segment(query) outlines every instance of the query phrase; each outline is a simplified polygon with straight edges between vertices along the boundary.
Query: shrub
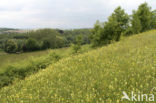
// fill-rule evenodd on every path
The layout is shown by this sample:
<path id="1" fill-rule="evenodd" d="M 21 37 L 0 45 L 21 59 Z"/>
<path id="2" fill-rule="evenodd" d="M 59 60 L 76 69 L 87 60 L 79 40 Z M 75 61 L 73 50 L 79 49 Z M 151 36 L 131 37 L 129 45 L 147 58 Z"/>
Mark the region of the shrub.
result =
<path id="1" fill-rule="evenodd" d="M 3 69 L 5 70 L 4 72 L 0 73 L 0 88 L 1 88 L 8 85 L 13 83 L 14 81 L 15 80 L 24 79 L 25 77 L 37 72 L 41 69 L 44 69 L 49 65 L 56 62 L 57 61 L 61 58 L 59 55 L 54 52 L 50 52 L 49 55 L 43 57 L 37 58 L 32 58 L 26 61 L 23 61 L 19 63 L 10 65 Z"/>
<path id="2" fill-rule="evenodd" d="M 44 40 L 42 44 L 42 49 L 46 49 L 50 48 L 50 42 L 48 40 Z"/>
<path id="3" fill-rule="evenodd" d="M 72 51 L 73 54 L 78 53 L 80 52 L 81 46 L 74 44 L 71 45 Z"/>
<path id="4" fill-rule="evenodd" d="M 79 53 L 81 48 L 82 40 L 82 35 L 81 37 L 80 35 L 76 37 L 76 44 L 72 44 L 71 46 L 73 55 L 75 53 Z"/>
<path id="5" fill-rule="evenodd" d="M 10 53 L 15 53 L 16 52 L 18 47 L 17 46 L 16 42 L 13 40 L 7 40 L 4 45 L 4 48 L 5 52 Z"/>
<path id="6" fill-rule="evenodd" d="M 39 45 L 35 39 L 29 38 L 26 42 L 25 46 L 26 46 L 27 51 L 32 51 L 39 50 L 40 46 L 39 48 Z"/>

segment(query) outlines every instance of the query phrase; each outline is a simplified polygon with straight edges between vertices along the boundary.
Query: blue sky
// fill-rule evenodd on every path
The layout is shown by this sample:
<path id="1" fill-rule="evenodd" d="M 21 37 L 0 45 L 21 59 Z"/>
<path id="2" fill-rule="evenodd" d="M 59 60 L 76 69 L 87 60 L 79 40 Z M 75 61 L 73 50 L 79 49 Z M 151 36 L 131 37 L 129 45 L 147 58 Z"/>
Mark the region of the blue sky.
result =
<path id="1" fill-rule="evenodd" d="M 137 9 L 138 5 L 146 1 L 152 8 L 152 9 L 156 9 L 156 0 L 0 0 L 0 27 L 22 28 L 28 29 L 33 28 L 59 28 L 63 29 L 80 28 L 88 28 L 92 27 L 96 20 L 105 21 L 106 21 L 108 17 L 113 11 L 117 6 L 121 6 L 130 15 L 132 10 Z"/>

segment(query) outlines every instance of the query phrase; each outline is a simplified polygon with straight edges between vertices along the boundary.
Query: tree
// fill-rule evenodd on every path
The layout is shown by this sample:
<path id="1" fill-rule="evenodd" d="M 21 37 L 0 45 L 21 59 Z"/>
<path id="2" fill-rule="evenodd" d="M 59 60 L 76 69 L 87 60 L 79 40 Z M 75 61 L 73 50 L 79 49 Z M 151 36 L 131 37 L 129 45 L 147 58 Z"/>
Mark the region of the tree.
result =
<path id="1" fill-rule="evenodd" d="M 80 52 L 82 41 L 82 35 L 81 37 L 80 35 L 76 37 L 76 44 L 72 44 L 72 47 L 73 53 L 77 53 Z"/>
<path id="2" fill-rule="evenodd" d="M 126 32 L 126 28 L 127 30 L 129 23 L 128 25 L 129 21 L 129 17 L 127 13 L 125 13 L 124 8 L 123 10 L 120 6 L 115 9 L 113 14 L 109 17 L 109 22 L 108 20 L 110 26 L 111 25 L 113 27 L 113 31 L 110 27 L 110 31 L 111 29 L 113 34 L 112 35 L 113 40 L 118 41 L 120 40 L 120 37 L 122 33 L 124 33 L 125 30 Z"/>
<path id="3" fill-rule="evenodd" d="M 4 48 L 5 52 L 10 53 L 15 53 L 17 49 L 17 45 L 15 41 L 13 40 L 7 40 L 4 45 Z"/>
<path id="4" fill-rule="evenodd" d="M 151 25 L 152 21 L 151 20 L 152 16 L 151 7 L 149 6 L 148 5 L 146 2 L 142 4 L 138 7 L 138 11 L 137 9 L 135 16 L 136 15 L 139 20 L 138 21 L 140 20 L 141 28 L 141 32 L 147 31 L 147 30 L 151 29 Z"/>
<path id="5" fill-rule="evenodd" d="M 25 46 L 26 46 L 27 51 L 32 51 L 40 49 L 39 48 L 39 46 L 36 40 L 31 38 L 29 38 L 26 42 Z"/>
<path id="6" fill-rule="evenodd" d="M 152 20 L 151 25 L 151 29 L 156 29 L 156 10 L 155 10 L 153 12 L 152 10 L 152 15 L 151 22 Z"/>
<path id="7" fill-rule="evenodd" d="M 99 45 L 108 44 L 112 41 L 119 41 L 120 39 L 121 34 L 123 34 L 125 32 L 129 25 L 129 17 L 127 13 L 124 13 L 126 12 L 122 9 L 120 8 L 122 7 L 117 7 L 112 14 L 108 19 L 108 21 L 103 24 L 101 22 L 101 25 L 98 21 L 94 26 L 94 28 L 92 32 L 93 34 L 91 38 L 94 40 L 92 40 L 94 45 Z"/>
<path id="8" fill-rule="evenodd" d="M 57 48 L 57 43 L 58 37 L 62 38 L 58 31 L 57 31 L 53 29 L 40 29 L 35 31 L 29 32 L 30 39 L 31 38 L 32 38 L 38 41 L 43 42 L 46 40 L 46 42 L 50 43 L 50 48 Z"/>
<path id="9" fill-rule="evenodd" d="M 23 50 L 23 46 L 25 42 L 25 40 L 17 39 L 16 40 L 17 45 L 18 49 L 17 47 L 17 52 L 22 52 Z"/>
<path id="10" fill-rule="evenodd" d="M 137 11 L 133 11 L 131 23 L 132 25 L 132 30 L 133 34 L 136 34 L 141 32 L 142 26 L 139 18 L 136 12 Z"/>
<path id="11" fill-rule="evenodd" d="M 42 45 L 42 49 L 46 49 L 50 48 L 50 42 L 48 40 L 44 40 Z"/>
<path id="12" fill-rule="evenodd" d="M 92 47 L 95 47 L 100 45 L 100 40 L 101 30 L 104 28 L 100 27 L 103 25 L 97 20 L 95 24 L 94 23 L 94 28 L 91 30 L 92 34 L 90 37 L 92 43 Z"/>

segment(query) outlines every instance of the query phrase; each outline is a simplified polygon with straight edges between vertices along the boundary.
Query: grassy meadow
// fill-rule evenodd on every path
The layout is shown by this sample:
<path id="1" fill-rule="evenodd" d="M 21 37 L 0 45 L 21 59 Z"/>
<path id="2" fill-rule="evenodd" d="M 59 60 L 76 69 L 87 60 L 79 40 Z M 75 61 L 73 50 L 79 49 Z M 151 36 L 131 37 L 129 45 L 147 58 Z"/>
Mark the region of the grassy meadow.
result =
<path id="1" fill-rule="evenodd" d="M 48 52 L 48 50 L 46 50 L 44 51 L 30 52 L 26 53 L 16 54 L 9 54 L 2 51 L 0 51 L 0 59 L 1 63 L 0 61 L 0 67 L 7 65 L 7 64 L 19 62 L 19 61 L 27 59 L 31 57 L 38 57 L 46 55 Z"/>
<path id="2" fill-rule="evenodd" d="M 62 48 L 60 49 L 49 49 L 44 51 L 32 52 L 25 53 L 19 54 L 8 54 L 1 51 L 1 58 L 0 58 L 2 62 L 0 63 L 3 65 L 0 65 L 0 88 L 16 83 L 16 81 L 22 80 L 29 76 L 34 74 L 38 72 L 39 70 L 44 69 L 49 66 L 49 65 L 54 63 L 61 59 L 70 56 L 68 55 L 73 55 L 72 48 Z M 92 48 L 89 48 L 89 45 L 85 45 L 83 46 L 82 47 L 80 53 L 86 52 Z"/>
<path id="3" fill-rule="evenodd" d="M 149 31 L 139 34 L 133 36 L 127 37 L 118 42 L 99 48 L 90 51 L 82 54 L 76 55 L 72 55 L 62 59 L 52 64 L 45 69 L 41 70 L 37 73 L 26 78 L 12 85 L 5 87 L 0 90 L 0 102 L 3 103 L 132 103 L 126 100 L 121 101 L 121 97 L 123 96 L 122 91 L 126 91 L 129 95 L 131 91 L 149 94 L 153 92 L 156 96 L 156 91 L 152 88 L 156 87 L 156 30 Z M 66 53 L 64 49 L 57 51 L 57 53 L 66 55 L 70 52 Z M 141 103 L 147 103 L 146 101 Z"/>
<path id="4" fill-rule="evenodd" d="M 66 57 L 72 54 L 72 52 L 71 48 L 67 47 L 68 48 L 53 49 L 43 50 L 41 51 L 29 52 L 18 54 L 10 54 L 6 53 L 2 50 L 0 48 L 0 70 L 1 72 L 1 68 L 8 66 L 10 64 L 12 64 L 20 62 L 25 60 L 26 61 L 32 58 L 36 58 L 40 57 L 45 56 L 48 54 L 49 54 L 50 51 L 56 52 L 58 54 L 62 57 Z M 86 45 L 82 46 L 81 52 L 85 52 L 89 50 L 89 45 Z"/>

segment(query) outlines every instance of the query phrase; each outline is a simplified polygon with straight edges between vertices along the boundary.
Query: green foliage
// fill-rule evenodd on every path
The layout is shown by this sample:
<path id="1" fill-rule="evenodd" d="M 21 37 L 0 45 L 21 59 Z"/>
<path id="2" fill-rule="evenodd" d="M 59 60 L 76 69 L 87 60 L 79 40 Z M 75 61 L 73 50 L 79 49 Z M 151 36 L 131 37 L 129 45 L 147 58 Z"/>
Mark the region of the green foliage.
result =
<path id="1" fill-rule="evenodd" d="M 146 2 L 144 3 L 139 6 L 137 12 L 136 10 L 136 15 L 140 21 L 141 27 L 141 32 L 143 32 L 151 29 L 151 23 L 152 21 L 151 20 L 152 16 L 151 7 L 149 6 L 148 5 Z"/>
<path id="2" fill-rule="evenodd" d="M 60 60 L 62 58 L 69 57 L 67 56 L 71 55 L 71 49 L 69 48 L 63 48 L 61 49 L 55 49 L 48 51 L 50 50 L 43 51 L 33 52 L 18 54 L 11 54 L 13 55 L 8 54 L 4 54 L 2 53 L 4 52 L 0 51 L 0 84 L 0 88 L 6 86 L 10 85 L 15 82 L 19 82 L 15 80 L 20 80 L 33 74 L 38 72 L 39 70 L 44 69 L 51 64 L 56 62 Z M 82 49 L 81 52 L 85 52 L 89 50 L 89 46 L 87 45 L 86 45 L 81 48 Z M 9 61 L 11 62 L 8 62 Z"/>
<path id="3" fill-rule="evenodd" d="M 133 11 L 131 23 L 132 25 L 132 30 L 133 34 L 137 34 L 141 32 L 142 26 L 141 27 L 141 22 L 136 12 L 137 11 Z"/>
<path id="4" fill-rule="evenodd" d="M 50 48 L 57 48 L 57 44 L 59 40 L 58 39 L 57 37 L 61 35 L 55 30 L 51 29 L 40 29 L 38 30 L 29 32 L 29 37 L 34 39 L 40 42 L 41 42 L 41 41 L 45 43 L 46 41 L 48 44 L 47 48 L 48 46 L 48 49 L 50 45 Z M 45 46 L 44 43 L 43 45 Z"/>
<path id="5" fill-rule="evenodd" d="M 29 38 L 26 42 L 25 46 L 27 51 L 30 51 L 39 50 L 40 46 L 39 48 L 39 45 L 35 39 L 31 38 Z"/>
<path id="6" fill-rule="evenodd" d="M 151 22 L 152 20 L 151 24 L 151 28 L 153 29 L 156 29 L 156 10 L 152 11 L 152 15 Z"/>
<path id="7" fill-rule="evenodd" d="M 17 44 L 17 48 L 18 46 L 17 51 L 18 52 L 23 52 L 24 51 L 23 48 L 24 44 L 25 46 L 25 41 L 27 40 L 23 39 L 25 40 L 21 39 L 16 39 L 15 41 Z"/>
<path id="8" fill-rule="evenodd" d="M 133 30 L 131 26 L 128 26 L 126 30 L 123 32 L 123 36 L 129 36 L 133 34 L 134 34 Z"/>
<path id="9" fill-rule="evenodd" d="M 121 34 L 123 34 L 126 30 L 128 27 L 129 18 L 128 14 L 125 13 L 123 9 L 120 8 L 122 7 L 117 7 L 119 8 L 116 8 L 112 14 L 108 19 L 108 21 L 103 24 L 101 24 L 97 21 L 92 32 L 93 34 L 92 39 L 93 37 L 93 44 L 94 46 L 99 45 L 108 44 L 112 42 L 113 41 L 119 41 L 120 39 Z"/>
<path id="10" fill-rule="evenodd" d="M 102 28 L 100 22 L 99 23 L 98 19 L 94 25 L 94 28 L 92 30 L 92 35 L 90 37 L 92 43 L 92 47 L 96 47 L 96 46 L 100 45 L 100 37 Z"/>
<path id="11" fill-rule="evenodd" d="M 76 44 L 72 44 L 71 46 L 73 51 L 73 54 L 78 53 L 80 52 L 81 48 L 82 40 L 82 36 L 78 35 L 76 38 Z"/>
<path id="12" fill-rule="evenodd" d="M 122 9 L 120 8 L 122 7 L 117 7 L 114 11 L 114 12 L 109 18 L 108 23 L 107 21 L 104 28 L 104 30 L 106 26 L 106 34 L 107 32 L 109 33 L 105 35 L 110 35 L 110 39 L 117 41 L 121 40 L 120 39 L 120 35 L 127 29 L 128 25 L 129 17 L 127 13 L 124 13 L 126 12 Z M 107 27 L 108 24 L 108 29 Z M 112 26 L 112 30 L 111 28 Z M 111 33 L 113 34 L 110 34 Z"/>
<path id="13" fill-rule="evenodd" d="M 10 53 L 15 53 L 17 50 L 17 45 L 15 41 L 10 39 L 11 40 L 7 40 L 4 45 L 4 48 L 5 52 Z"/>
<path id="14" fill-rule="evenodd" d="M 33 58 L 23 61 L 19 63 L 11 64 L 5 67 L 7 68 L 3 69 L 6 71 L 0 73 L 0 88 L 1 88 L 8 85 L 12 84 L 16 79 L 21 80 L 19 79 L 24 79 L 25 77 L 35 73 L 39 71 L 40 69 L 44 69 L 49 65 L 53 63 L 54 63 L 60 59 L 60 56 L 54 52 L 50 52 L 49 55 L 37 58 Z"/>
<path id="15" fill-rule="evenodd" d="M 101 23 L 98 21 L 96 22 L 92 31 L 92 34 L 90 38 L 91 38 L 93 48 L 94 47 L 109 44 L 112 42 L 117 41 L 119 41 L 121 35 L 128 36 L 134 34 L 138 34 L 138 33 L 146 31 L 152 29 L 156 28 L 156 13 L 155 11 L 151 11 L 151 7 L 145 2 L 139 6 L 137 11 L 133 11 L 133 14 L 130 16 L 126 13 L 125 12 L 121 7 L 117 7 L 114 11 L 110 17 L 109 15 L 108 21 L 104 22 L 105 23 Z"/>
<path id="16" fill-rule="evenodd" d="M 89 36 L 91 35 L 91 29 L 74 29 L 72 30 L 64 30 L 63 34 L 62 34 L 66 39 L 67 41 L 67 45 L 71 45 L 69 44 L 74 43 L 75 45 L 76 41 L 76 37 L 80 35 L 82 36 L 82 44 L 89 44 L 90 42 Z"/>
<path id="17" fill-rule="evenodd" d="M 50 44 L 51 45 L 49 41 L 48 40 L 44 40 L 42 45 L 42 49 L 46 49 L 50 48 Z"/>
<path id="18" fill-rule="evenodd" d="M 20 52 L 41 50 L 42 48 L 42 50 L 50 48 L 54 49 L 57 48 L 61 48 L 65 47 L 70 46 L 71 43 L 76 43 L 76 36 L 83 34 L 82 35 L 82 44 L 90 43 L 89 36 L 91 33 L 90 34 L 90 29 L 80 29 L 68 30 L 50 29 L 40 29 L 38 30 L 33 30 L 29 32 L 25 33 L 13 33 L 1 34 L 0 37 L 0 48 L 3 49 L 4 49 L 4 47 L 3 45 L 6 40 L 11 39 L 15 39 L 13 40 L 17 43 L 18 49 L 16 49 Z M 34 44 L 38 44 L 33 48 L 29 48 L 29 46 L 27 50 L 26 44 L 25 42 L 29 40 L 27 39 L 31 39 L 35 40 L 36 43 Z"/>
<path id="19" fill-rule="evenodd" d="M 71 45 L 72 51 L 73 54 L 78 53 L 80 52 L 81 46 L 79 45 L 73 44 Z"/>

